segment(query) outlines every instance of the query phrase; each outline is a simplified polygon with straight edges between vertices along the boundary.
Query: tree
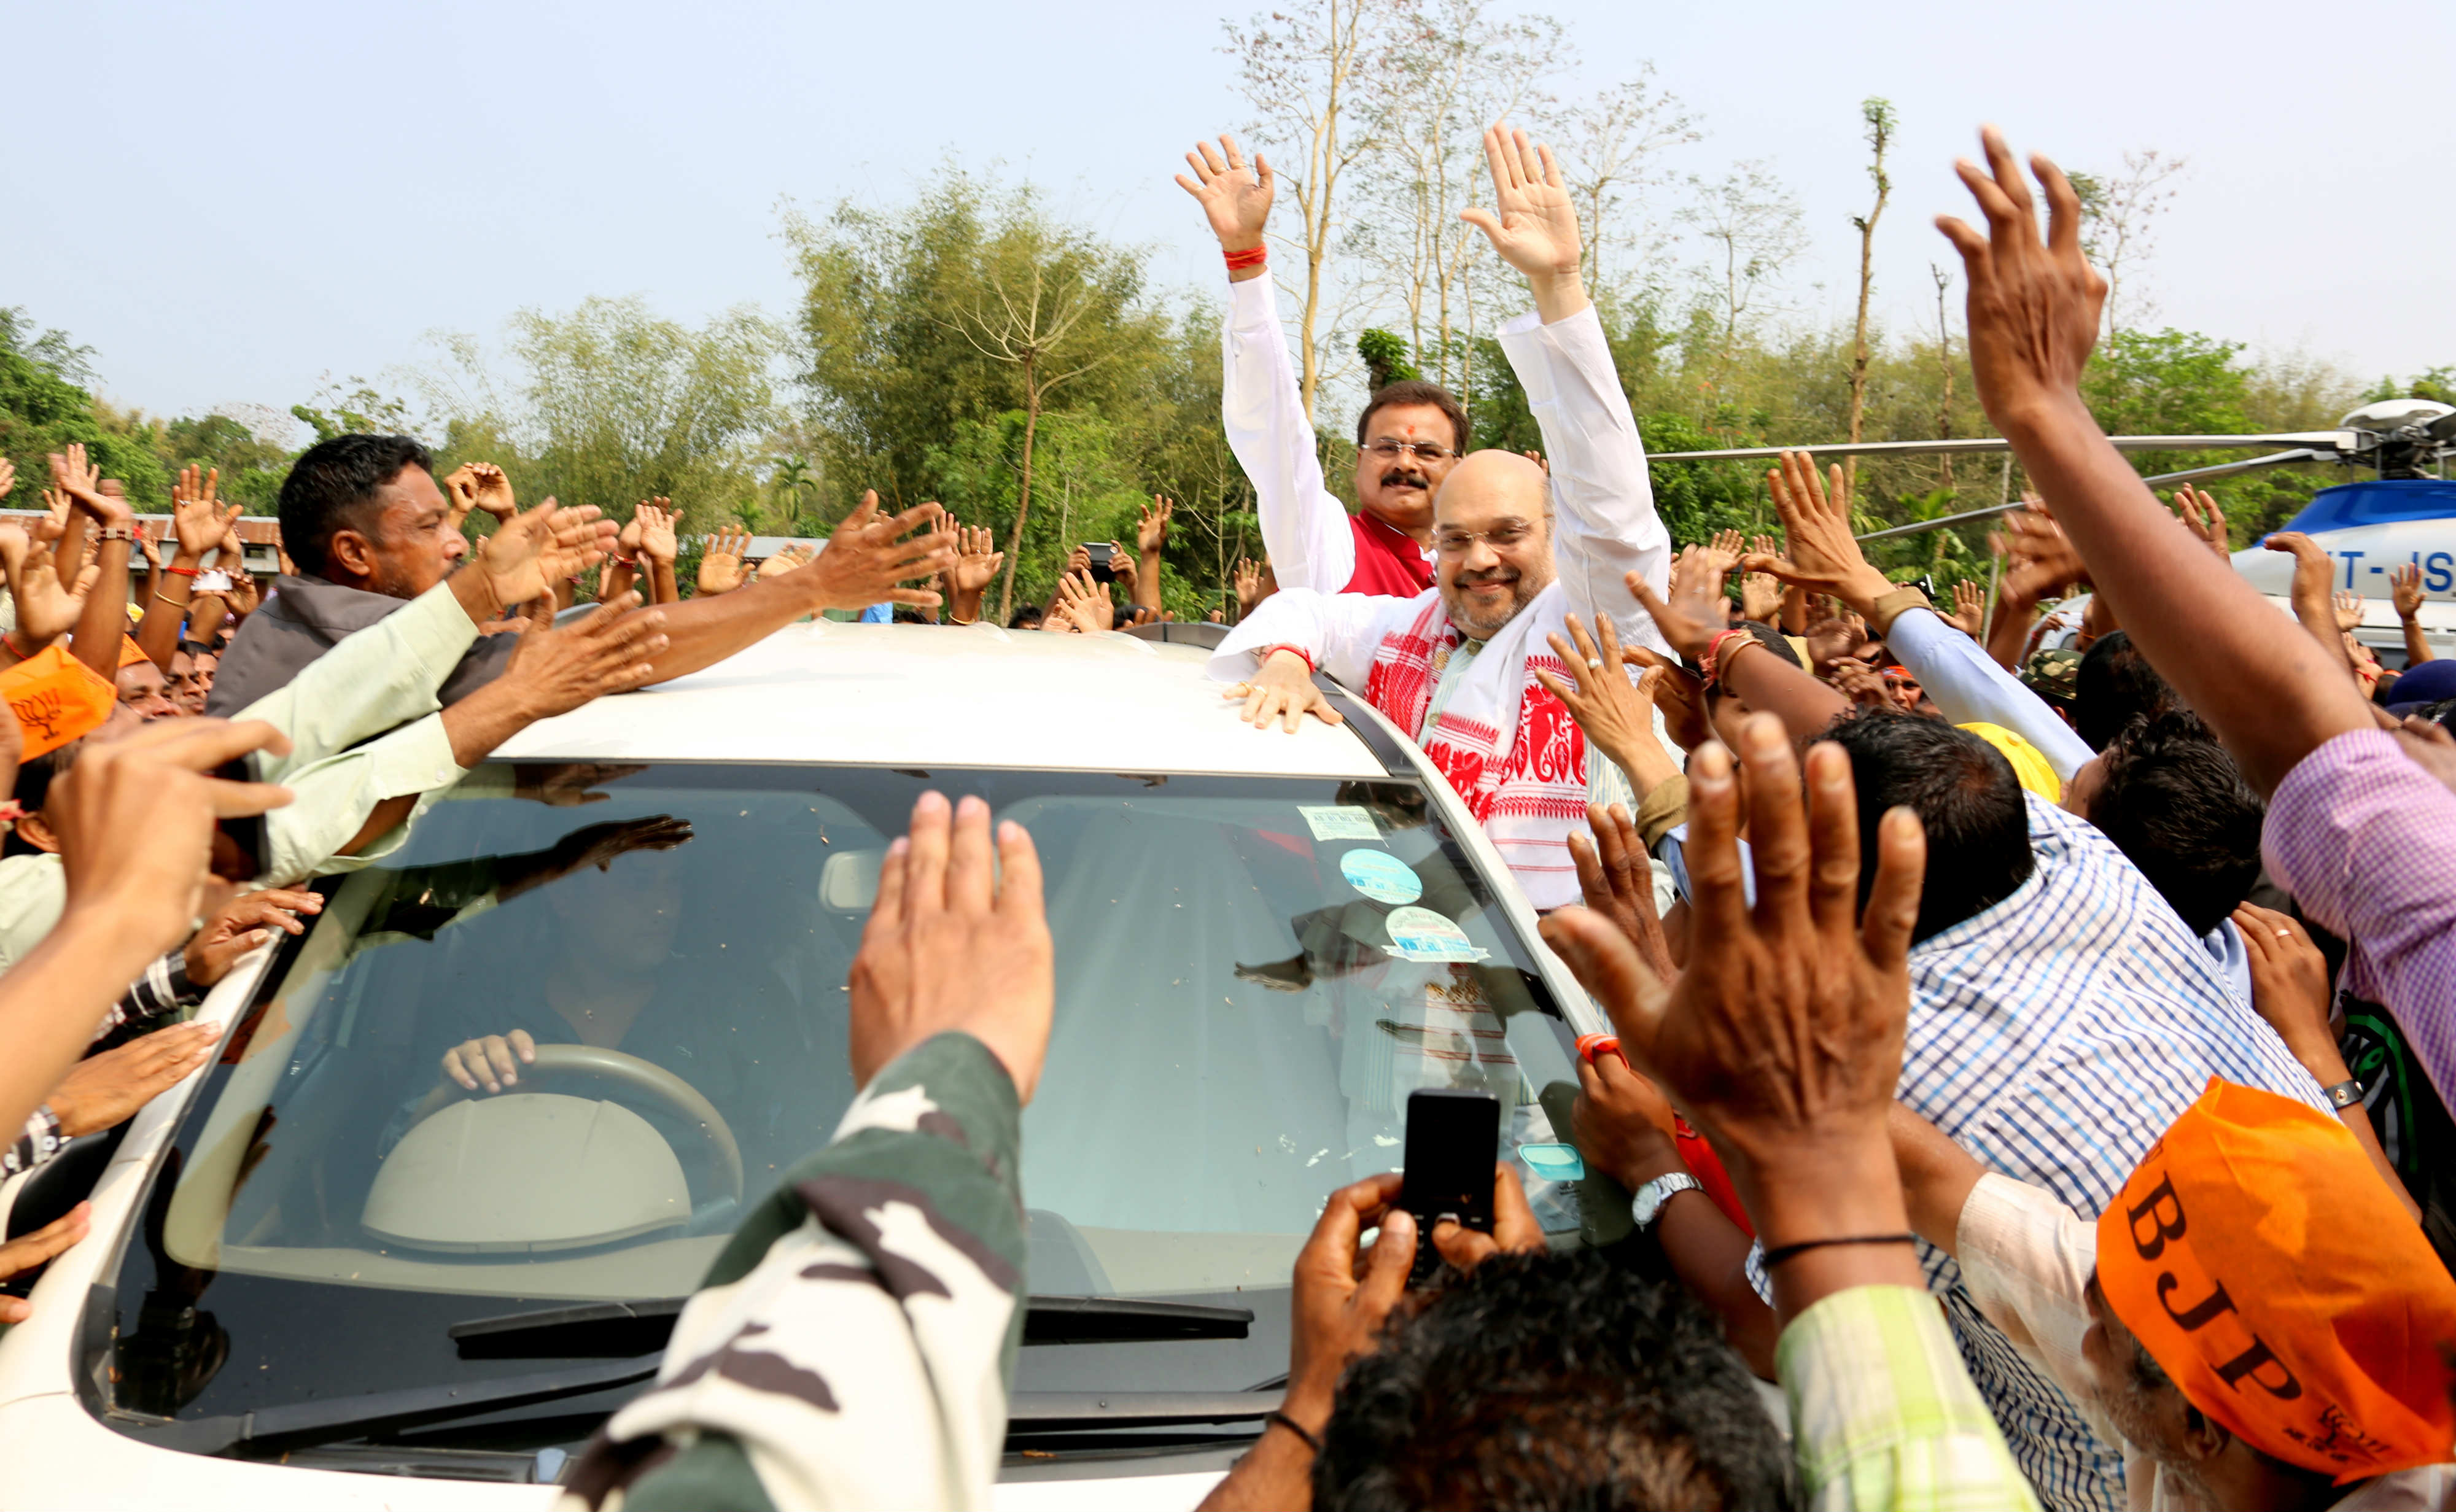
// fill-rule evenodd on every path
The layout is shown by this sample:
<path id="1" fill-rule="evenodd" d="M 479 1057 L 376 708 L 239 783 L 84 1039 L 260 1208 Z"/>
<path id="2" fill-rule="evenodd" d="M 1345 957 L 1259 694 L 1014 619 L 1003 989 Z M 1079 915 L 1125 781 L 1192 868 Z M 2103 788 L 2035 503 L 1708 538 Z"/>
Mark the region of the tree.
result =
<path id="1" fill-rule="evenodd" d="M 1931 263 L 1931 273 L 1936 292 L 1938 319 L 1936 356 L 1938 378 L 1938 394 L 1935 422 L 1937 439 L 1954 439 L 1953 402 L 1955 380 L 1947 297 L 1952 282 L 1952 275 L 1942 266 Z M 1952 457 L 1948 452 L 1939 456 L 1942 486 L 1949 490 L 1954 487 Z"/>
<path id="2" fill-rule="evenodd" d="M 2084 253 L 2106 276 L 2109 285 L 2105 317 L 2109 336 L 2123 329 L 2124 278 L 2129 269 L 2138 279 L 2138 270 L 2154 253 L 2156 220 L 2170 207 L 2178 192 L 2170 182 L 2186 170 L 2189 160 L 2147 149 L 2124 152 L 2122 174 L 2105 175 L 2076 174 L 2069 175 L 2082 206 L 2081 235 Z M 2135 290 L 2131 313 L 2137 321 L 2155 316 L 2155 302 Z"/>
<path id="3" fill-rule="evenodd" d="M 1299 312 L 1300 393 L 1309 425 L 1323 375 L 1318 343 L 1326 334 L 1326 279 L 1342 224 L 1341 178 L 1376 145 L 1382 123 L 1374 91 L 1377 70 L 1390 62 L 1382 46 L 1407 0 L 1312 0 L 1301 7 L 1254 17 L 1244 28 L 1223 22 L 1228 41 L 1221 51 L 1237 61 L 1239 90 L 1257 114 L 1245 133 L 1256 142 L 1284 142 L 1298 147 L 1297 161 L 1275 165 L 1279 176 L 1293 191 L 1300 213 L 1299 245 L 1304 268 Z"/>
<path id="4" fill-rule="evenodd" d="M 1408 339 L 1389 331 L 1372 327 L 1360 334 L 1357 343 L 1358 355 L 1365 365 L 1368 391 L 1377 392 L 1394 382 L 1422 380 L 1422 371 L 1411 361 L 1412 348 Z"/>
<path id="5" fill-rule="evenodd" d="M 1873 251 L 1874 231 L 1890 195 L 1890 178 L 1885 166 L 1886 152 L 1898 122 L 1893 107 L 1879 96 L 1862 101 L 1861 113 L 1872 153 L 1870 174 L 1875 189 L 1874 202 L 1866 217 L 1852 216 L 1852 224 L 1861 236 L 1857 302 L 1852 369 L 1848 440 L 1853 444 L 1861 440 L 1870 356 L 1868 331 L 1873 281 Z M 1846 464 L 1849 477 L 1855 481 L 1858 462 L 1854 454 Z"/>
<path id="6" fill-rule="evenodd" d="M 729 518 L 757 501 L 756 445 L 778 415 L 768 371 L 782 344 L 776 329 L 747 306 L 722 314 L 696 330 L 656 316 L 636 297 L 587 299 L 565 315 L 524 309 L 509 321 L 516 374 L 508 389 L 499 386 L 474 337 L 444 337 L 445 363 L 422 376 L 429 401 L 449 422 L 443 464 L 453 460 L 491 460 L 505 467 L 524 500 L 553 495 L 568 504 L 597 504 L 621 519 L 641 497 L 666 496 L 691 520 Z"/>
<path id="7" fill-rule="evenodd" d="M 1797 202 L 1763 161 L 1739 162 L 1718 181 L 1691 175 L 1688 182 L 1697 198 L 1681 216 L 1709 246 L 1709 259 L 1706 276 L 1717 307 L 1722 344 L 1732 352 L 1762 287 L 1779 281 L 1793 259 L 1806 248 L 1806 237 Z"/>
<path id="8" fill-rule="evenodd" d="M 1405 309 L 1417 364 L 1444 385 L 1465 393 L 1473 382 L 1472 265 L 1486 243 L 1459 217 L 1461 210 L 1476 204 L 1485 177 L 1480 134 L 1484 125 L 1528 107 L 1540 110 L 1552 102 L 1537 92 L 1540 80 L 1573 61 L 1560 23 L 1545 16 L 1493 19 L 1487 0 L 1421 0 L 1399 13 L 1377 82 L 1382 93 L 1372 200 L 1379 206 L 1381 229 L 1370 242 L 1386 281 L 1394 285 Z"/>
<path id="9" fill-rule="evenodd" d="M 1554 112 L 1550 124 L 1565 177 L 1579 204 L 1586 283 L 1599 292 L 1612 287 L 1612 273 L 1606 261 L 1609 251 L 1624 242 L 1636 247 L 1636 239 L 1619 229 L 1624 197 L 1661 180 L 1649 166 L 1664 150 L 1701 139 L 1694 119 L 1677 98 L 1653 87 L 1653 69 L 1648 63 L 1632 78 L 1584 101 Z"/>
<path id="10" fill-rule="evenodd" d="M 819 482 L 806 456 L 792 456 L 780 462 L 770 480 L 770 484 L 784 503 L 786 517 L 793 534 L 803 534 L 802 505 L 806 499 L 818 493 Z"/>
<path id="11" fill-rule="evenodd" d="M 1016 505 L 1010 539 L 1022 542 L 1032 505 L 1034 452 L 1041 413 L 1056 391 L 1147 346 L 1156 334 L 1152 318 L 1134 317 L 1142 284 L 1142 254 L 1111 248 L 1081 233 L 1063 230 L 1037 215 L 1011 218 L 983 249 L 974 294 L 945 318 L 989 362 L 1011 369 L 1021 394 L 1024 423 L 1020 444 Z M 1003 571 L 998 617 L 1002 623 L 1012 612 L 1013 580 L 1022 552 L 1009 551 Z"/>

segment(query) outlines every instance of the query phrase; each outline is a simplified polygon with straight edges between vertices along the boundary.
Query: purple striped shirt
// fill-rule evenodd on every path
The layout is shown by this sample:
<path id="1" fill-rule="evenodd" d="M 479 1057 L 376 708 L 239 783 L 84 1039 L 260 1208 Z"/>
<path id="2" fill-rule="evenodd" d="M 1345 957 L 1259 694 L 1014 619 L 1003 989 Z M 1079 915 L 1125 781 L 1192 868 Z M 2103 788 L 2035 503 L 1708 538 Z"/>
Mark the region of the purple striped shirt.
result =
<path id="1" fill-rule="evenodd" d="M 2312 920 L 2350 941 L 2342 987 L 2388 1008 L 2443 1099 L 2456 1106 L 2456 794 L 2405 755 L 2390 733 L 2373 727 L 2341 734 L 2313 750 L 2286 775 L 2270 800 L 2262 850 L 2268 870 Z"/>

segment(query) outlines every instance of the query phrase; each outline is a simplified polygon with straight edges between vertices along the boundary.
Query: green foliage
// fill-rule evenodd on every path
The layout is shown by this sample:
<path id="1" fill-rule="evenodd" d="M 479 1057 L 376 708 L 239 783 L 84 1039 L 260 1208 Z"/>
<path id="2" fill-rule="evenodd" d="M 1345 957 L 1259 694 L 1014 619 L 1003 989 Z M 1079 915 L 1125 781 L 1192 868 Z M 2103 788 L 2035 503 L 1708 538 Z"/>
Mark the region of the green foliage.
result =
<path id="1" fill-rule="evenodd" d="M 1406 338 L 1387 330 L 1374 328 L 1361 332 L 1357 341 L 1357 351 L 1366 366 L 1366 386 L 1368 393 L 1377 392 L 1393 382 L 1421 380 L 1423 375 L 1411 359 L 1411 350 Z"/>

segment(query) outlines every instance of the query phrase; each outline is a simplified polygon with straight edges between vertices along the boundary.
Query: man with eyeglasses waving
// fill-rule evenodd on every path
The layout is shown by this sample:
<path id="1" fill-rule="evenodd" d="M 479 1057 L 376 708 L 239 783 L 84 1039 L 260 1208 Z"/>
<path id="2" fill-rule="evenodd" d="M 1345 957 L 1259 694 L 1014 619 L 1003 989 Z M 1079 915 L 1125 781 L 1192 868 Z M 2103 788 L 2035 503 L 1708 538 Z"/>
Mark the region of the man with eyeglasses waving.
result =
<path id="1" fill-rule="evenodd" d="M 1433 499 L 1468 446 L 1469 422 L 1458 398 L 1437 384 L 1412 379 L 1391 383 L 1371 396 L 1358 423 L 1355 486 L 1362 510 L 1354 516 L 1326 489 L 1316 442 L 1281 328 L 1275 287 L 1266 275 L 1264 230 L 1276 188 L 1273 173 L 1259 153 L 1249 164 L 1230 136 L 1186 154 L 1194 175 L 1177 178 L 1202 205 L 1227 261 L 1231 303 L 1223 330 L 1223 421 L 1231 448 L 1254 486 L 1264 546 L 1279 587 L 1411 597 L 1434 584 Z"/>
<path id="2" fill-rule="evenodd" d="M 1642 445 L 1597 317 L 1582 286 L 1577 218 L 1551 153 L 1496 126 L 1484 134 L 1496 209 L 1465 213 L 1508 262 L 1527 276 L 1537 311 L 1503 326 L 1498 337 L 1528 398 L 1551 467 L 1502 450 L 1478 451 L 1448 467 L 1433 501 L 1434 586 L 1402 595 L 1292 587 L 1264 602 L 1217 650 L 1209 667 L 1258 727 L 1279 721 L 1293 733 L 1305 712 L 1339 722 L 1311 677 L 1318 668 L 1355 687 L 1421 746 L 1468 806 L 1538 909 L 1580 901 L 1567 837 L 1586 824 L 1587 801 L 1632 803 L 1624 778 L 1589 744 L 1563 703 L 1534 677 L 1541 670 L 1568 684 L 1572 628 L 1608 620 L 1622 643 L 1670 652 L 1626 585 L 1633 576 L 1660 594 L 1668 579 L 1669 541 L 1653 506 Z M 1627 675 L 1605 664 L 1607 648 L 1589 660 L 1585 674 Z"/>

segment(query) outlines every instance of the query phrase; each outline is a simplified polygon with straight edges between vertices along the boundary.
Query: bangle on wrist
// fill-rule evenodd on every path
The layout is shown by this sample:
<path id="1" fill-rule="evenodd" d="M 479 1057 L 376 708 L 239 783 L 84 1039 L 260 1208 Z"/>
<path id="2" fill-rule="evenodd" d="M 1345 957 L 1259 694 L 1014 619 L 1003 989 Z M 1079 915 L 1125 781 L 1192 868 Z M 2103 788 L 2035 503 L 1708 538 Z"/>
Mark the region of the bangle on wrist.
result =
<path id="1" fill-rule="evenodd" d="M 1267 244 L 1259 244 L 1254 247 L 1236 251 L 1223 251 L 1223 258 L 1228 269 L 1232 271 L 1241 271 L 1264 266 L 1267 258 Z"/>
<path id="2" fill-rule="evenodd" d="M 1273 1410 L 1265 1415 L 1265 1422 L 1282 1427 L 1304 1442 L 1312 1453 L 1318 1456 L 1322 1450 L 1321 1440 L 1314 1432 L 1298 1423 L 1282 1410 Z"/>

